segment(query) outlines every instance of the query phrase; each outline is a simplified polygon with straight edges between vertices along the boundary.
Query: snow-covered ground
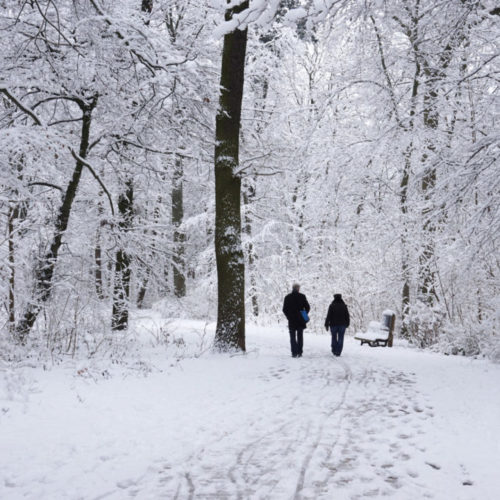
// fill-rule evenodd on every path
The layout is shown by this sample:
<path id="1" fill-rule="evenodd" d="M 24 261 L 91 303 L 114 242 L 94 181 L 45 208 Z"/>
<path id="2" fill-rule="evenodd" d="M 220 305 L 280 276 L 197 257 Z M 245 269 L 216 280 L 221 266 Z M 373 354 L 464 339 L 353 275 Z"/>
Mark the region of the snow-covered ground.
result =
<path id="1" fill-rule="evenodd" d="M 401 347 L 371 349 L 348 338 L 342 358 L 333 358 L 329 351 L 329 336 L 306 333 L 304 358 L 290 358 L 286 328 L 247 327 L 248 354 L 231 356 L 215 355 L 205 348 L 213 332 L 213 324 L 204 335 L 203 323 L 180 321 L 170 323 L 162 329 L 189 340 L 186 345 L 170 336 L 169 346 L 148 347 L 146 342 L 137 341 L 141 348 L 106 364 L 103 360 L 69 361 L 41 368 L 28 363 L 0 364 L 0 499 L 206 499 L 345 499 L 391 497 L 395 499 L 500 499 L 500 366 L 483 361 L 444 356 Z M 156 333 L 153 320 L 137 321 L 135 330 Z M 181 350 L 197 353 L 197 357 L 179 357 Z"/>

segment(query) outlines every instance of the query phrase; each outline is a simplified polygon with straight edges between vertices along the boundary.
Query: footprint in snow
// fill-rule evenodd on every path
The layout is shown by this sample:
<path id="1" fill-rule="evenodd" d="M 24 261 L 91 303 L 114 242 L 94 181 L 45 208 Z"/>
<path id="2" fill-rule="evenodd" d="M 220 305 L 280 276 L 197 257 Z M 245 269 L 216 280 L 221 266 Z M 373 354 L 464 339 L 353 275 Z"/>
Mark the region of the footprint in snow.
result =
<path id="1" fill-rule="evenodd" d="M 134 480 L 130 479 L 126 479 L 126 480 L 119 481 L 116 483 L 118 487 L 122 489 L 126 489 L 137 484 L 136 483 Z"/>
<path id="2" fill-rule="evenodd" d="M 393 488 L 399 489 L 402 486 L 400 482 L 399 483 L 399 478 L 395 476 L 387 476 L 389 477 L 385 478 L 385 482 L 390 484 Z"/>
<path id="3" fill-rule="evenodd" d="M 377 488 L 378 489 L 368 490 L 364 491 L 362 495 L 363 496 L 358 496 L 352 498 L 354 498 L 373 497 L 380 496 L 381 491 Z"/>
<path id="4" fill-rule="evenodd" d="M 468 478 L 466 478 L 462 483 L 462 485 L 467 486 L 471 486 L 473 485 L 473 481 Z M 468 472 L 466 468 L 463 464 L 460 464 L 460 469 L 461 467 L 462 473 L 466 476 L 468 476 Z"/>
<path id="5" fill-rule="evenodd" d="M 437 464 L 430 462 L 425 462 L 427 465 L 436 470 L 440 470 L 441 468 L 441 466 Z"/>
<path id="6" fill-rule="evenodd" d="M 401 439 L 408 439 L 414 436 L 410 435 L 412 434 L 399 433 L 397 437 Z"/>

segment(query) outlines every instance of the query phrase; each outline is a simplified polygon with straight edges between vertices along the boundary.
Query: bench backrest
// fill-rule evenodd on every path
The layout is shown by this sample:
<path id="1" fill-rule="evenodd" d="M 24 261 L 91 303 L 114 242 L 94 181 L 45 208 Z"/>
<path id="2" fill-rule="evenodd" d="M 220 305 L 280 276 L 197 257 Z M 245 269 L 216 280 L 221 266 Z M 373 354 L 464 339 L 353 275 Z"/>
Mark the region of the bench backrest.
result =
<path id="1" fill-rule="evenodd" d="M 391 312 L 384 312 L 382 316 L 382 318 L 381 325 L 389 331 L 388 341 L 388 345 L 392 348 L 393 338 L 393 332 L 395 325 L 395 314 Z"/>
<path id="2" fill-rule="evenodd" d="M 381 322 L 381 325 L 389 330 L 391 329 L 392 317 L 392 315 L 387 314 L 383 314 Z"/>

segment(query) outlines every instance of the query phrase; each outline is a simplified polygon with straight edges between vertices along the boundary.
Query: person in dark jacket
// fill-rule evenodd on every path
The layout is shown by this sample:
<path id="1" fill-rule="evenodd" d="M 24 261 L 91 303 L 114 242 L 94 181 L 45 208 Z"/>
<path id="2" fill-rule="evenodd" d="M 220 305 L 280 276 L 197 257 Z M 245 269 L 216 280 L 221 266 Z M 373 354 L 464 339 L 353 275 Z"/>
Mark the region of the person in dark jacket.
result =
<path id="1" fill-rule="evenodd" d="M 306 327 L 306 322 L 303 317 L 301 311 L 304 310 L 308 313 L 310 311 L 310 307 L 305 295 L 298 292 L 300 289 L 300 284 L 294 284 L 292 288 L 292 292 L 285 297 L 283 307 L 283 312 L 288 320 L 290 339 L 292 357 L 301 357 L 303 352 L 303 331 Z"/>
<path id="2" fill-rule="evenodd" d="M 342 351 L 345 331 L 350 324 L 350 318 L 348 309 L 340 294 L 335 294 L 333 302 L 330 304 L 325 321 L 325 326 L 326 330 L 330 329 L 331 333 L 331 348 L 334 356 L 340 356 Z"/>

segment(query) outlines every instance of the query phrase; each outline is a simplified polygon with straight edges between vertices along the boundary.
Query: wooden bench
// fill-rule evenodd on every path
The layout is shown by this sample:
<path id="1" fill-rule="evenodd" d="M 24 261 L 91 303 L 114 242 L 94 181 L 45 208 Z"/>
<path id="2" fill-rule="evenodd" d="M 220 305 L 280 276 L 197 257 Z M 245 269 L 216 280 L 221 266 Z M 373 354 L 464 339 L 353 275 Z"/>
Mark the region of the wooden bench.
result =
<path id="1" fill-rule="evenodd" d="M 371 347 L 383 346 L 392 347 L 393 343 L 393 335 L 395 324 L 395 313 L 390 310 L 385 310 L 382 314 L 382 322 L 371 321 L 366 332 L 358 332 L 354 338 L 361 341 L 361 345 L 366 343 Z"/>

